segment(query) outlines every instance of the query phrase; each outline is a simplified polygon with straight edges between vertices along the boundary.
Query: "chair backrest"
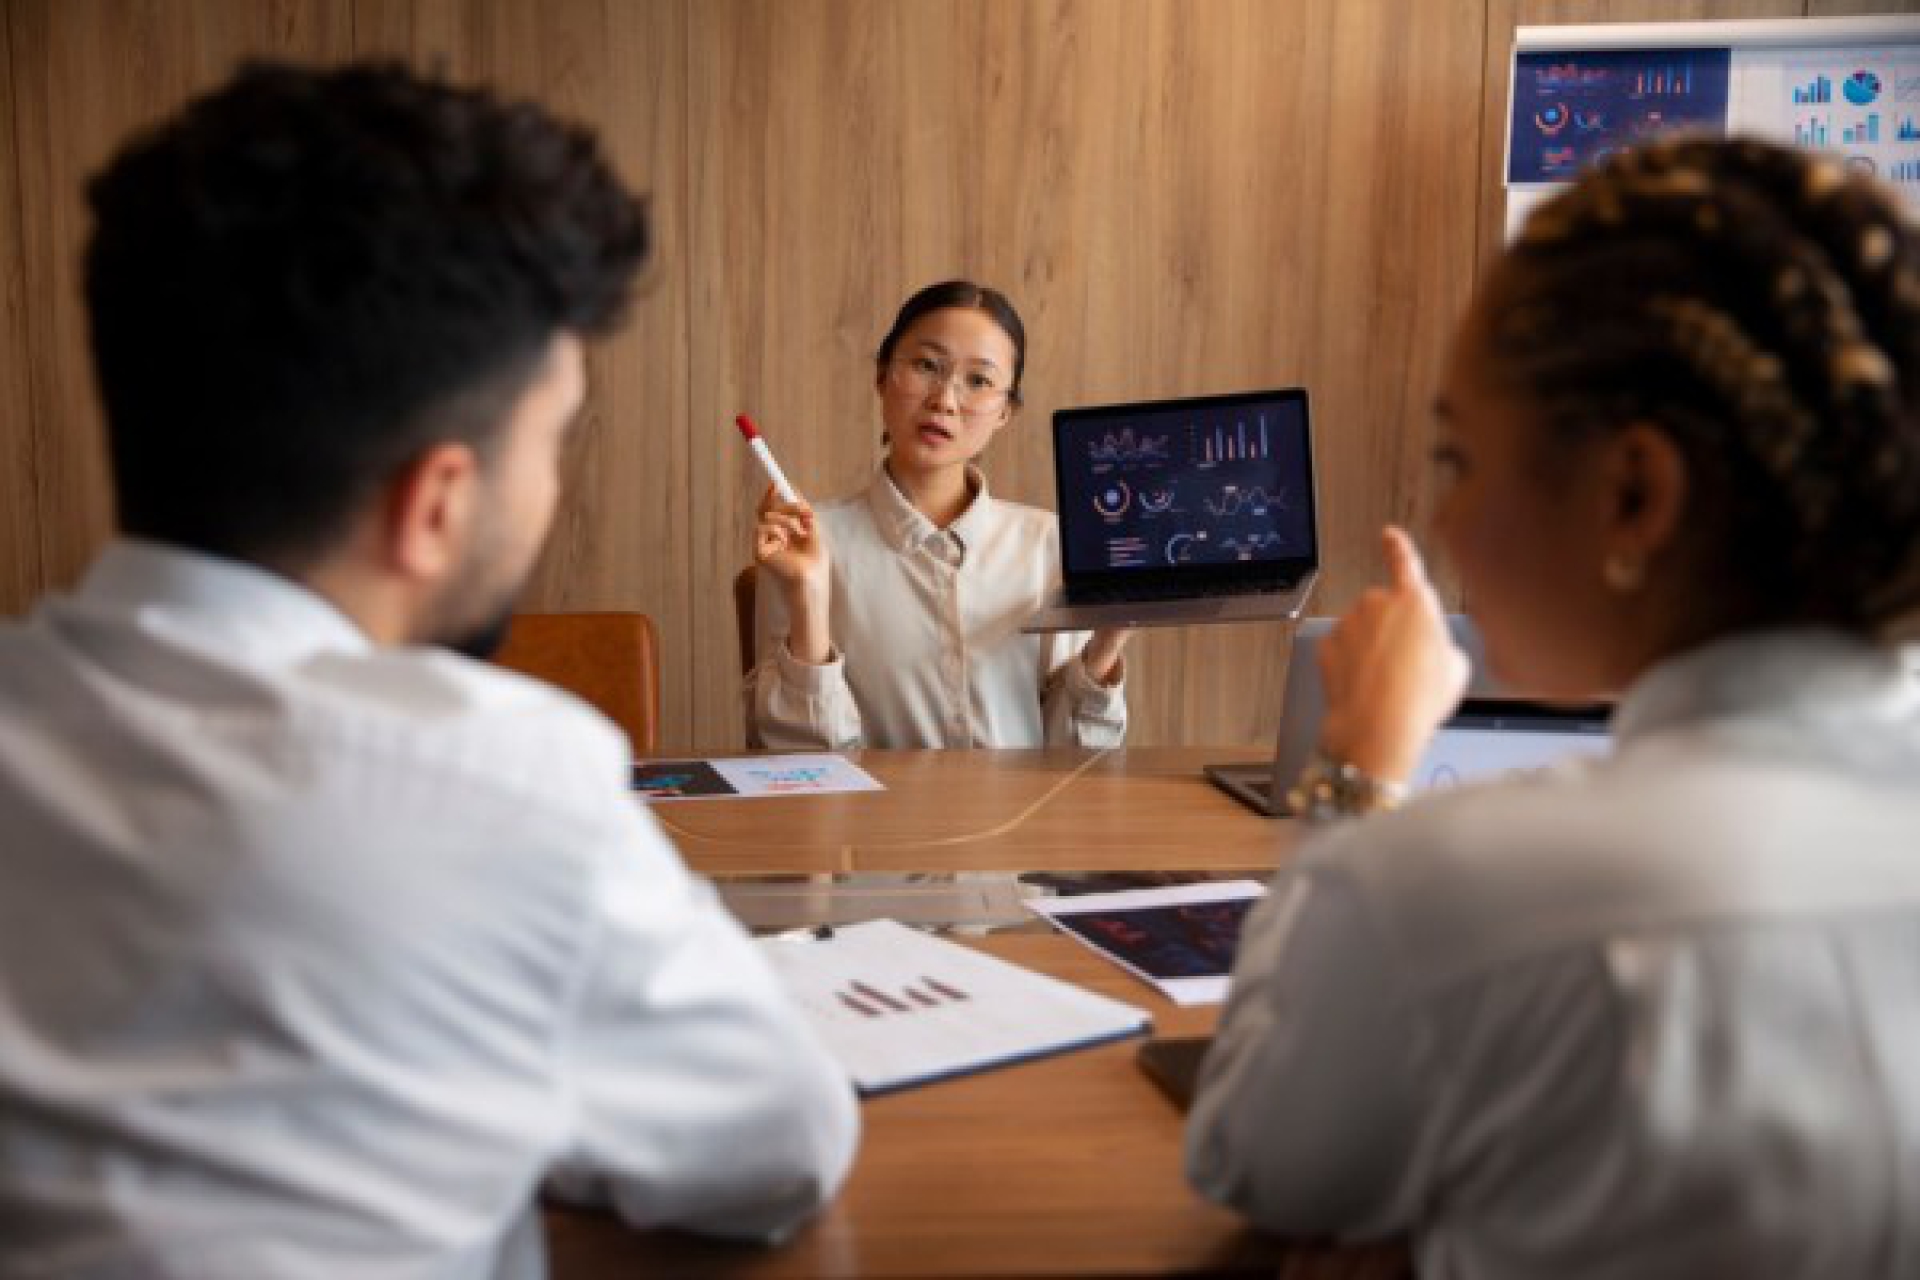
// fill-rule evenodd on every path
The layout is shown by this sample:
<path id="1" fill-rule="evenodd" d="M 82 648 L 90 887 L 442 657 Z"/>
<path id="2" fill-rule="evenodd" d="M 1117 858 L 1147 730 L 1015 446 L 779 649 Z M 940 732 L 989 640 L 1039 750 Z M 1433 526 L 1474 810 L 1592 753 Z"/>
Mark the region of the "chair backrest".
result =
<path id="1" fill-rule="evenodd" d="M 757 661 L 756 644 L 756 609 L 757 565 L 748 565 L 733 578 L 733 594 L 741 669 L 743 676 L 752 671 Z"/>
<path id="2" fill-rule="evenodd" d="M 493 659 L 499 664 L 567 690 L 593 705 L 622 727 L 638 754 L 658 750 L 660 673 L 657 635 L 650 618 L 638 612 L 587 612 L 515 615 L 505 642 Z"/>

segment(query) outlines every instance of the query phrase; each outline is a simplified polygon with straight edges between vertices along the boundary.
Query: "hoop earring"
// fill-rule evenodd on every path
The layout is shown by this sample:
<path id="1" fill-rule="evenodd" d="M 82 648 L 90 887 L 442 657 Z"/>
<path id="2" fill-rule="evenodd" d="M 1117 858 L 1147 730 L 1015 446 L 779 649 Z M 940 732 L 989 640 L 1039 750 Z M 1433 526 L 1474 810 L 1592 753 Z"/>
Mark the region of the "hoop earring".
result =
<path id="1" fill-rule="evenodd" d="M 1639 590 L 1645 583 L 1645 561 L 1622 552 L 1615 552 L 1608 555 L 1602 566 L 1602 578 L 1606 585 L 1616 593 L 1627 594 Z"/>

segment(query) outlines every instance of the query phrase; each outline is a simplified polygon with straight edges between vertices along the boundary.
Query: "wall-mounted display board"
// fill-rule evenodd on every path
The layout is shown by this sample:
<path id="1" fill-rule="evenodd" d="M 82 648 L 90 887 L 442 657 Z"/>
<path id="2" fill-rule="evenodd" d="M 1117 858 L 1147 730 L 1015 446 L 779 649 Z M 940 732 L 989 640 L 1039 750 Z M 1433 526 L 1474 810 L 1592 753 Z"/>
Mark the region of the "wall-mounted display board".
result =
<path id="1" fill-rule="evenodd" d="M 1676 130 L 1755 136 L 1834 150 L 1855 166 L 1894 184 L 1920 209 L 1920 16 L 1519 27 L 1510 76 L 1506 168 L 1508 235 L 1512 235 L 1529 209 L 1597 158 L 1649 136 Z"/>

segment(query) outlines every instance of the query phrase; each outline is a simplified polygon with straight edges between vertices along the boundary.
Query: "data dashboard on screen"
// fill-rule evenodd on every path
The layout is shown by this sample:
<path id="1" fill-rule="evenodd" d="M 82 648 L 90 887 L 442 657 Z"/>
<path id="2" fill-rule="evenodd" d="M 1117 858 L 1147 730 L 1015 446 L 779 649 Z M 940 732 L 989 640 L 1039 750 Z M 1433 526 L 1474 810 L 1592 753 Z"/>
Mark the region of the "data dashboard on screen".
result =
<path id="1" fill-rule="evenodd" d="M 1519 27 L 1510 76 L 1506 162 L 1507 231 L 1510 238 L 1533 207 L 1601 156 L 1642 139 L 1677 130 L 1763 138 L 1832 151 L 1898 189 L 1920 211 L 1920 16 Z"/>

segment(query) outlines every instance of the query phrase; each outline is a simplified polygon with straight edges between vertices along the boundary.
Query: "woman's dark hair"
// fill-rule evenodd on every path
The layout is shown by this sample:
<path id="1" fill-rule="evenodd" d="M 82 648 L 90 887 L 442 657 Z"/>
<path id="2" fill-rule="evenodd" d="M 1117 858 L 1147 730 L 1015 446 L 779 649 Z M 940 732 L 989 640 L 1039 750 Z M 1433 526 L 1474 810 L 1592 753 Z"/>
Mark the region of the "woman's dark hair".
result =
<path id="1" fill-rule="evenodd" d="M 1026 354 L 1026 338 L 1023 323 L 1011 302 L 1000 291 L 965 280 L 949 280 L 923 288 L 902 305 L 890 329 L 880 343 L 875 357 L 878 374 L 884 377 L 896 346 L 910 328 L 924 315 L 948 309 L 977 310 L 986 313 L 1007 335 L 1015 347 L 1015 361 L 1009 398 L 1014 405 L 1020 404 Z"/>
<path id="2" fill-rule="evenodd" d="M 1553 430 L 1543 457 L 1565 459 L 1569 442 L 1640 421 L 1667 431 L 1686 456 L 1714 569 L 1729 594 L 1722 603 L 1757 621 L 1819 621 L 1869 629 L 1893 621 L 1920 604 L 1920 235 L 1890 192 L 1835 158 L 1760 142 L 1683 139 L 1617 153 L 1534 214 L 1488 284 L 1486 329 L 1494 375 L 1543 413 Z"/>
<path id="3" fill-rule="evenodd" d="M 297 562 L 324 552 L 393 471 L 433 443 L 452 439 L 487 449 L 556 334 L 598 335 L 615 327 L 650 241 L 644 207 L 622 186 L 586 129 L 559 123 L 538 107 L 423 79 L 396 64 L 362 64 L 327 70 L 257 63 L 120 152 L 87 189 L 95 221 L 84 264 L 93 353 L 106 414 L 120 525 L 127 532 L 244 559 Z"/>

